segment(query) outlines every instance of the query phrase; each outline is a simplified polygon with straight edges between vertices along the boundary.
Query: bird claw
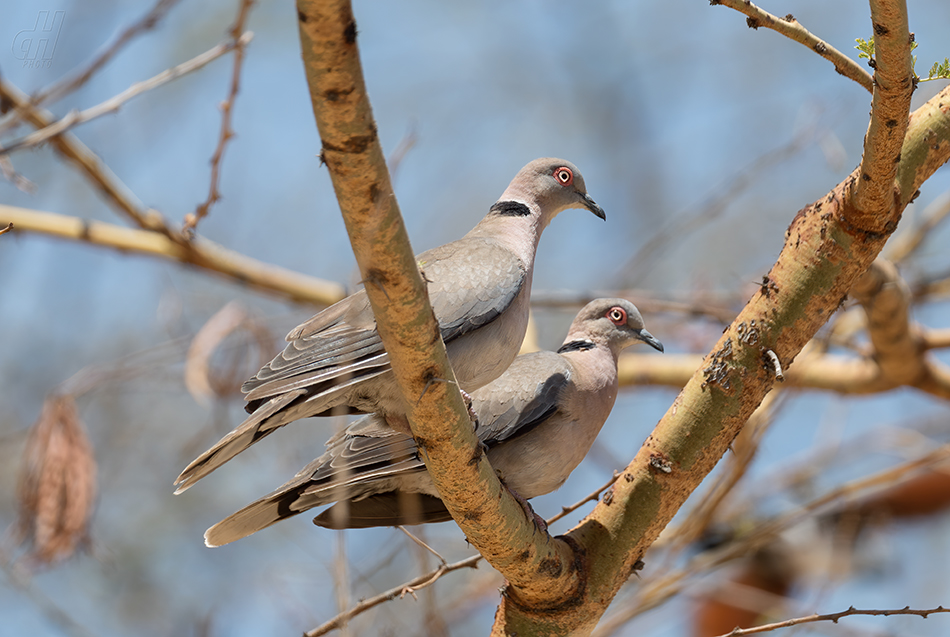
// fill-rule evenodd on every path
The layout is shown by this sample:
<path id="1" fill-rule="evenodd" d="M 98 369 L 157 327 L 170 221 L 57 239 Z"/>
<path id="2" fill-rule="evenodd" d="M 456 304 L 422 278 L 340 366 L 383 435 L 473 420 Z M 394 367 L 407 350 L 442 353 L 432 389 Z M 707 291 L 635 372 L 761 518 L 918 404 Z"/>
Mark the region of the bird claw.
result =
<path id="1" fill-rule="evenodd" d="M 460 389 L 460 392 L 467 409 L 470 418 L 473 424 L 473 431 L 477 431 L 479 424 L 478 416 L 473 407 L 473 401 L 471 395 Z"/>
<path id="2" fill-rule="evenodd" d="M 543 518 L 535 512 L 527 500 L 514 490 L 509 487 L 507 487 L 509 491 L 514 498 L 521 506 L 528 518 L 533 520 L 539 531 L 543 532 L 547 532 L 548 528 L 547 524 Z"/>

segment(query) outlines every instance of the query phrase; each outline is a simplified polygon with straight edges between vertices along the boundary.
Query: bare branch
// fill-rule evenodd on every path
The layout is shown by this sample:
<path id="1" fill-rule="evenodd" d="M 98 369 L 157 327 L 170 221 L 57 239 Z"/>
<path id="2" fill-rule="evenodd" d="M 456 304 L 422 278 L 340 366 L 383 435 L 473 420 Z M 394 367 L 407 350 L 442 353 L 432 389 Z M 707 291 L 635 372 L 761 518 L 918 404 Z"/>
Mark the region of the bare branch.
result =
<path id="1" fill-rule="evenodd" d="M 325 634 L 344 625 L 354 617 L 376 606 L 401 597 L 406 589 L 418 590 L 430 585 L 439 579 L 444 574 L 464 568 L 475 568 L 478 561 L 482 559 L 479 554 L 454 563 L 441 566 L 434 571 L 425 574 L 373 597 L 363 600 L 344 613 L 305 633 L 305 637 L 317 637 Z"/>
<path id="2" fill-rule="evenodd" d="M 946 609 L 941 606 L 927 610 L 915 610 L 907 606 L 901 609 L 884 610 L 872 609 L 863 610 L 852 607 L 847 610 L 835 613 L 823 614 L 816 614 L 748 628 L 738 628 L 720 637 L 734 637 L 772 631 L 781 628 L 789 627 L 807 623 L 826 621 L 836 623 L 843 617 L 860 615 L 871 616 L 916 615 L 926 619 L 930 614 L 945 613 L 950 612 L 950 609 Z"/>
<path id="3" fill-rule="evenodd" d="M 323 305 L 331 304 L 345 296 L 341 286 L 256 260 L 201 237 L 183 245 L 160 233 L 121 227 L 111 224 L 51 213 L 0 205 L 0 223 L 14 223 L 16 232 L 29 231 L 162 258 L 205 269 L 254 288 L 280 295 L 295 301 Z"/>
<path id="4" fill-rule="evenodd" d="M 6 227 L 2 228 L 0 228 L 0 235 L 7 233 L 14 229 L 14 225 L 11 221 L 10 223 L 8 223 Z"/>
<path id="5" fill-rule="evenodd" d="M 625 624 L 638 615 L 656 607 L 682 591 L 691 575 L 702 573 L 747 555 L 755 548 L 778 536 L 783 531 L 816 514 L 829 511 L 837 504 L 850 502 L 859 495 L 881 488 L 889 488 L 909 480 L 933 467 L 947 462 L 950 452 L 950 447 L 943 446 L 912 460 L 877 473 L 843 484 L 796 508 L 767 520 L 759 520 L 752 531 L 736 539 L 720 549 L 702 553 L 691 559 L 685 567 L 673 569 L 652 578 L 637 592 L 636 596 L 598 625 L 593 637 L 608 637 L 614 634 Z M 677 528 L 668 535 L 675 539 L 681 531 Z"/>
<path id="6" fill-rule="evenodd" d="M 188 61 L 165 71 L 147 80 L 134 84 L 128 89 L 106 101 L 82 111 L 72 111 L 61 119 L 41 129 L 0 147 L 0 155 L 35 146 L 76 126 L 109 113 L 117 111 L 121 105 L 135 97 L 203 67 L 216 59 L 240 46 L 246 46 L 254 36 L 248 31 L 236 42 L 223 43 Z"/>
<path id="7" fill-rule="evenodd" d="M 944 328 L 942 329 L 933 329 L 929 330 L 923 334 L 922 345 L 925 349 L 938 349 L 950 347 L 950 328 Z"/>
<path id="8" fill-rule="evenodd" d="M 887 177 L 880 154 L 891 146 L 890 134 L 869 134 L 869 147 L 876 148 L 857 171 L 821 200 L 800 211 L 791 223 L 782 252 L 762 286 L 717 343 L 614 486 L 611 502 L 601 501 L 587 519 L 568 534 L 584 548 L 590 576 L 583 594 L 588 603 L 579 601 L 568 610 L 547 613 L 542 616 L 510 603 L 504 596 L 494 629 L 547 631 L 554 635 L 588 632 L 604 608 L 594 600 L 611 599 L 634 570 L 643 555 L 699 483 L 708 475 L 776 380 L 772 371 L 763 364 L 763 351 L 772 350 L 780 361 L 791 361 L 837 309 L 855 281 L 878 255 L 907 202 L 895 206 L 895 197 L 864 195 L 860 209 L 854 200 L 854 181 L 869 170 L 875 180 Z M 875 109 L 888 113 L 905 105 L 903 118 L 890 114 L 901 137 L 912 83 L 881 96 L 875 91 Z M 901 31 L 901 11 L 886 25 L 894 33 Z M 931 174 L 937 167 L 928 161 L 926 169 L 913 171 L 915 179 Z M 919 150 L 922 134 L 913 129 L 913 150 Z M 924 110 L 931 113 L 939 97 L 930 101 Z M 950 152 L 950 142 L 938 149 L 934 153 Z M 929 158 L 927 152 L 903 155 Z M 886 155 L 893 171 L 895 155 Z M 885 21 L 877 12 L 875 25 Z"/>
<path id="9" fill-rule="evenodd" d="M 124 28 L 115 38 L 112 42 L 105 46 L 102 51 L 87 64 L 85 68 L 75 73 L 70 77 L 64 78 L 34 95 L 31 100 L 31 105 L 35 107 L 48 102 L 54 102 L 76 90 L 84 84 L 103 67 L 130 42 L 139 35 L 154 28 L 180 0 L 158 0 L 154 6 L 140 19 Z"/>
<path id="10" fill-rule="evenodd" d="M 234 57 L 230 87 L 228 97 L 221 105 L 222 117 L 219 141 L 211 160 L 211 174 L 208 199 L 199 205 L 193 214 L 186 216 L 183 224 L 182 231 L 189 234 L 195 230 L 197 223 L 207 215 L 212 205 L 221 199 L 218 187 L 220 168 L 227 142 L 235 135 L 231 125 L 232 110 L 239 90 L 241 70 L 243 65 L 245 50 L 245 45 L 241 43 L 245 24 L 254 0 L 241 0 L 239 12 L 234 25 L 230 28 L 231 41 L 236 44 L 234 51 Z"/>
<path id="11" fill-rule="evenodd" d="M 158 211 L 147 209 L 104 163 L 90 149 L 71 133 L 65 133 L 51 139 L 50 143 L 64 156 L 69 160 L 106 196 L 108 201 L 128 217 L 140 227 L 157 231 L 171 237 L 179 237 L 178 233 L 172 233 L 167 227 L 165 221 Z M 27 96 L 14 86 L 0 78 L 0 103 L 8 102 L 21 111 L 24 118 L 37 129 L 53 125 L 54 119 L 53 113 L 31 107 Z"/>
<path id="12" fill-rule="evenodd" d="M 911 46 L 912 38 L 909 32 L 906 2 L 902 0 L 870 0 L 871 16 L 875 37 L 875 79 L 870 122 L 865 138 L 864 151 L 857 181 L 853 186 L 853 209 L 847 220 L 862 229 L 890 234 L 895 230 L 900 213 L 894 214 L 897 208 L 903 209 L 910 200 L 916 188 L 908 192 L 895 192 L 895 182 L 909 120 L 909 108 L 916 80 L 912 67 Z"/>
<path id="13" fill-rule="evenodd" d="M 950 369 L 927 353 L 921 331 L 916 324 L 910 321 L 909 313 L 912 296 L 909 288 L 899 275 L 895 266 L 880 257 L 855 284 L 851 292 L 864 307 L 868 320 L 869 335 L 875 351 L 875 362 L 880 368 L 882 374 L 896 384 L 912 386 L 950 400 Z"/>
<path id="14" fill-rule="evenodd" d="M 322 142 L 322 157 L 328 167 L 373 312 L 397 382 L 410 407 L 407 416 L 428 471 L 446 505 L 472 545 L 517 588 L 519 598 L 529 601 L 567 598 L 580 585 L 573 548 L 565 541 L 552 538 L 538 527 L 498 479 L 477 440 L 457 386 L 392 189 L 365 86 L 356 43 L 356 26 L 349 1 L 297 0 L 298 18 L 304 62 L 315 115 Z"/>
<path id="15" fill-rule="evenodd" d="M 13 166 L 12 162 L 8 156 L 0 156 L 0 171 L 5 179 L 9 181 L 22 192 L 29 194 L 33 194 L 36 188 L 35 184 L 25 177 L 16 172 Z"/>
<path id="16" fill-rule="evenodd" d="M 718 4 L 730 7 L 748 16 L 747 23 L 750 28 L 756 29 L 760 27 L 768 28 L 806 46 L 834 64 L 836 71 L 840 74 L 853 80 L 872 93 L 873 79 L 859 64 L 807 30 L 790 14 L 783 18 L 771 14 L 746 0 L 711 0 L 710 4 Z"/>
<path id="17" fill-rule="evenodd" d="M 380 604 L 402 597 L 405 590 L 419 590 L 434 583 L 445 574 L 463 568 L 477 568 L 477 563 L 483 559 L 481 555 L 475 555 L 458 562 L 446 565 L 443 560 L 439 567 L 367 600 L 361 602 L 349 610 L 304 634 L 308 637 L 317 637 L 341 626 L 356 616 Z M 584 498 L 567 507 L 562 507 L 562 511 L 545 521 L 548 526 L 589 502 L 596 501 L 602 492 L 615 482 L 620 473 L 615 472 L 612 478 L 606 483 Z"/>

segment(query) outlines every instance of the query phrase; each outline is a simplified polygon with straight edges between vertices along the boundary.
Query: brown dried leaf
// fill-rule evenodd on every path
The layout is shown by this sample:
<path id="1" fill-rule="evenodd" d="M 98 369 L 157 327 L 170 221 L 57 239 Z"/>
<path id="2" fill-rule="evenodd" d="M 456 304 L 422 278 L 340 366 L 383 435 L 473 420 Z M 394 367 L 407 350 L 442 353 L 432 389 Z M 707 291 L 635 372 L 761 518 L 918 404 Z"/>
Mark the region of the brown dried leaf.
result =
<path id="1" fill-rule="evenodd" d="M 19 518 L 17 525 L 19 536 L 31 544 L 29 558 L 40 564 L 47 565 L 68 558 L 74 554 L 77 548 L 88 541 L 88 527 L 96 494 L 96 476 L 97 468 L 93 452 L 72 396 L 48 396 L 40 416 L 29 432 L 18 482 Z"/>
<path id="2" fill-rule="evenodd" d="M 192 340 L 185 362 L 185 385 L 197 402 L 207 407 L 216 399 L 238 394 L 243 381 L 268 361 L 273 340 L 272 335 L 261 323 L 250 316 L 239 302 L 230 302 L 209 319 Z"/>

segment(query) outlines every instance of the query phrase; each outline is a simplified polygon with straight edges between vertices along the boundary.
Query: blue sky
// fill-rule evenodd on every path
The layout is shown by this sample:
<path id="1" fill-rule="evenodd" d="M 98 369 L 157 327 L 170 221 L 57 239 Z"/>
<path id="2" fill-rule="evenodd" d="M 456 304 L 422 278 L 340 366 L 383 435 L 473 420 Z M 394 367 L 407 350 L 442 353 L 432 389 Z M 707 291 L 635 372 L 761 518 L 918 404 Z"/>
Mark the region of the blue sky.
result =
<path id="1" fill-rule="evenodd" d="M 727 294 L 740 301 L 776 258 L 788 223 L 799 208 L 827 192 L 859 162 L 871 96 L 810 51 L 770 31 L 747 29 L 744 16 L 704 1 L 571 3 L 519 2 L 442 3 L 420 0 L 396 3 L 358 2 L 355 7 L 365 74 L 385 151 L 391 152 L 411 130 L 417 138 L 393 182 L 416 251 L 458 238 L 481 217 L 521 166 L 538 156 L 563 156 L 581 167 L 591 194 L 607 210 L 608 222 L 567 211 L 546 231 L 538 256 L 534 290 L 607 290 L 629 283 L 669 298 L 689 298 L 699 290 Z M 270 440 L 184 496 L 171 497 L 171 482 L 185 462 L 240 420 L 238 403 L 213 413 L 193 403 L 180 381 L 180 359 L 157 366 L 144 380 L 105 387 L 79 402 L 102 465 L 93 554 L 35 578 L 33 585 L 100 635 L 180 633 L 209 613 L 217 635 L 294 634 L 331 616 L 334 606 L 329 566 L 337 539 L 301 518 L 215 552 L 201 546 L 202 529 L 285 480 L 317 453 L 331 428 L 311 422 Z M 0 405 L 0 436 L 13 443 L 0 446 L 0 526 L 14 521 L 15 463 L 24 431 L 37 416 L 45 393 L 79 370 L 192 333 L 225 303 L 240 298 L 281 335 L 313 312 L 171 264 L 40 237 L 19 235 L 0 239 Z M 252 257 L 349 285 L 355 282 L 354 264 L 326 171 L 318 165 L 319 142 L 301 64 L 293 3 L 280 0 L 255 6 L 248 27 L 256 35 L 248 51 L 221 180 L 223 199 L 199 227 L 201 234 Z M 228 56 L 187 77 L 136 98 L 119 111 L 75 130 L 144 203 L 179 221 L 204 199 L 232 63 Z M 0 22 L 0 73 L 25 91 L 35 91 L 84 63 L 118 28 L 146 12 L 149 3 L 27 1 L 5 5 Z M 59 115 L 95 104 L 224 40 L 237 2 L 181 2 L 154 31 L 138 39 L 80 90 L 50 108 Z M 946 406 L 906 390 L 859 400 L 816 394 L 796 396 L 767 441 L 757 472 L 811 445 L 824 418 L 838 418 L 843 436 L 919 414 L 946 413 Z M 17 169 L 38 185 L 31 196 L 0 182 L 3 203 L 125 224 L 49 147 L 12 155 Z M 800 136 L 807 135 L 801 150 L 782 163 L 762 170 L 721 212 L 665 246 L 642 273 L 624 270 L 634 251 L 669 224 L 696 214 L 769 153 Z M 871 34 L 866 3 L 803 0 L 762 5 L 780 16 L 789 12 L 833 45 L 856 58 L 853 39 Z M 622 395 L 604 432 L 617 459 L 626 462 L 670 403 L 673 392 L 638 390 Z M 909 3 L 921 69 L 946 56 L 950 5 L 942 0 Z M 39 11 L 66 11 L 50 69 L 25 68 L 12 47 L 18 33 L 33 26 Z M 0 613 L 15 634 L 61 634 L 24 595 L 0 580 Z M 543 515 L 583 496 L 611 475 L 601 456 L 584 464 L 561 491 L 537 501 Z M 404 540 L 392 529 L 346 535 L 355 574 L 376 570 L 370 555 Z M 354 596 L 383 588 L 417 567 L 407 547 L 388 572 L 367 573 Z M 947 230 L 931 236 L 910 273 L 946 270 Z M 453 625 L 453 635 L 484 634 L 495 606 L 490 594 Z M 678 337 L 679 317 L 646 316 L 648 328 L 675 352 L 690 347 Z M 559 345 L 572 312 L 539 313 L 542 347 Z M 950 186 L 946 168 L 929 181 L 904 224 Z M 467 554 L 458 532 L 444 524 L 431 531 L 449 556 Z M 945 303 L 920 311 L 927 325 L 947 326 Z M 404 622 L 405 600 L 376 616 L 379 621 Z M 457 575 L 436 594 L 449 601 L 469 575 Z M 700 341 L 712 345 L 721 325 L 697 327 Z M 919 634 L 942 634 L 936 619 L 915 627 Z M 922 83 L 915 106 L 943 86 Z M 841 598 L 842 608 L 861 599 L 853 590 Z M 913 604 L 915 587 L 893 605 Z M 675 623 L 655 634 L 683 634 Z"/>

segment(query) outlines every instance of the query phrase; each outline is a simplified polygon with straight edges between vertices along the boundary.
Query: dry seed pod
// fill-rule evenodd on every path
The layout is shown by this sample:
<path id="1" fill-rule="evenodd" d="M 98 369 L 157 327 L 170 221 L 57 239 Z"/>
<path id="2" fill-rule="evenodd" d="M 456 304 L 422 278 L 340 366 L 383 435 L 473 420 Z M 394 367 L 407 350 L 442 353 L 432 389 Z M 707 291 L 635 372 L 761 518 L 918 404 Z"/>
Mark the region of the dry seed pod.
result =
<path id="1" fill-rule="evenodd" d="M 70 557 L 88 538 L 88 527 L 96 494 L 96 462 L 73 397 L 69 395 L 55 395 L 47 398 L 39 418 L 30 430 L 18 479 L 19 518 L 17 527 L 20 537 L 31 544 L 29 558 L 40 564 L 47 565 Z"/>

